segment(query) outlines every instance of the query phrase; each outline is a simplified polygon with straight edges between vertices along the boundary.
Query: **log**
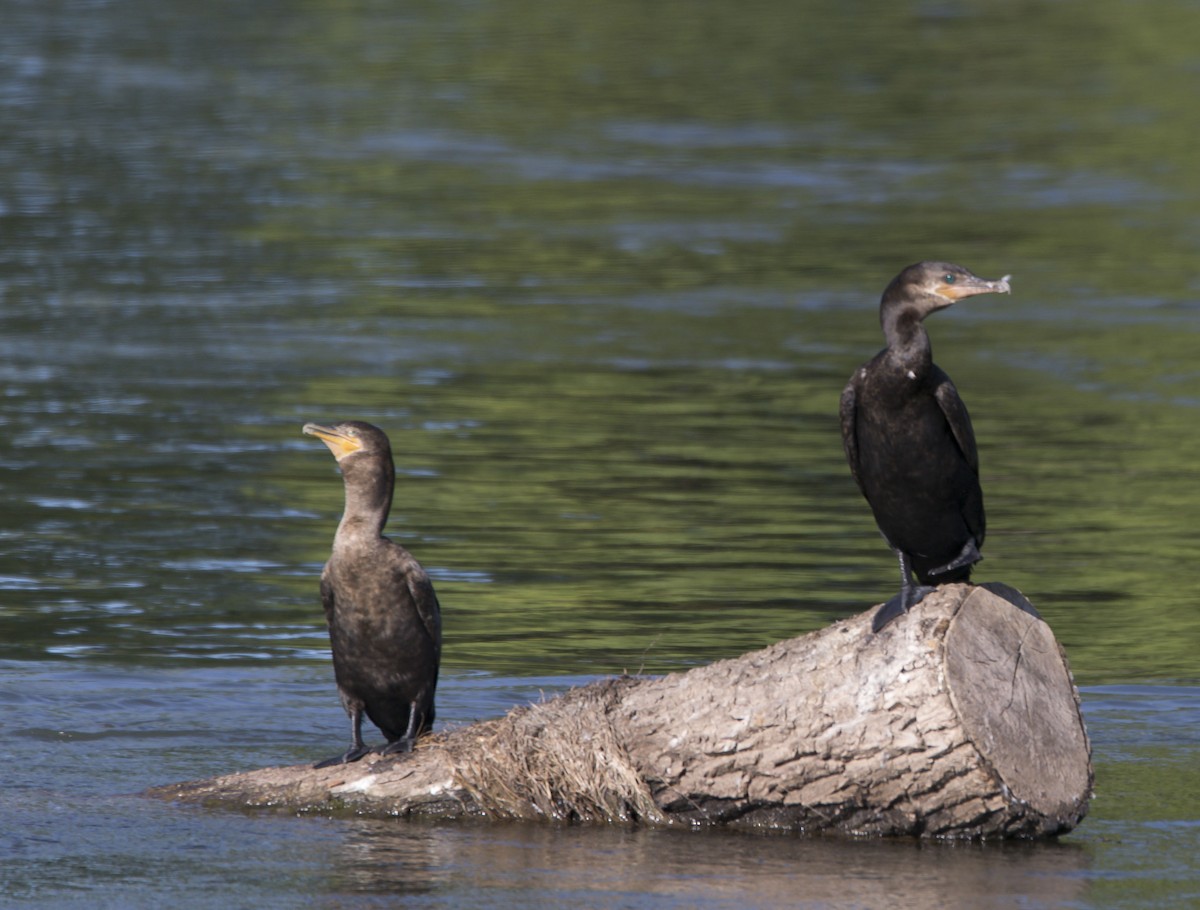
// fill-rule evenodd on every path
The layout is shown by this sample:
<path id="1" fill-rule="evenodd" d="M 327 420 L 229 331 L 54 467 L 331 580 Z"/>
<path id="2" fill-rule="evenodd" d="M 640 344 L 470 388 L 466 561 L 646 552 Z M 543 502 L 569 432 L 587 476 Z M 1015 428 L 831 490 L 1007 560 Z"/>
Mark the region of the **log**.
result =
<path id="1" fill-rule="evenodd" d="M 877 635 L 870 632 L 872 610 L 742 657 L 660 677 L 610 678 L 510 712 L 503 717 L 426 736 L 412 754 L 316 770 L 308 766 L 270 768 L 155 788 L 148 793 L 163 799 L 235 807 L 275 807 L 293 811 L 348 811 L 375 816 L 514 819 L 691 826 L 716 825 L 840 834 L 975 838 L 1046 837 L 1070 831 L 1086 815 L 1093 782 L 1090 747 L 1067 659 L 1051 631 L 1013 588 L 957 584 L 942 587 Z"/>

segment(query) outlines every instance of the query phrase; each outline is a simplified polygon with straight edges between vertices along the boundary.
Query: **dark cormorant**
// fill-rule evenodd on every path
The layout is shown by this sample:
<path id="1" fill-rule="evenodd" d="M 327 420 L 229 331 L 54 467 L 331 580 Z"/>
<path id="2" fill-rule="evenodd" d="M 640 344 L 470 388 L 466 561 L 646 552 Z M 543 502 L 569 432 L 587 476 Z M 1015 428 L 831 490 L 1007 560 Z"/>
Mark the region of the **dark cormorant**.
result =
<path id="1" fill-rule="evenodd" d="M 305 423 L 303 432 L 321 439 L 332 452 L 344 476 L 345 508 L 333 541 L 332 553 L 322 572 L 320 587 L 330 638 L 335 678 L 342 703 L 352 722 L 352 743 L 345 753 L 316 764 L 316 768 L 356 761 L 373 750 L 364 745 L 361 731 L 364 712 L 388 739 L 380 754 L 412 751 L 417 736 L 431 728 L 435 716 L 434 700 L 441 650 L 440 606 L 427 573 L 406 549 L 382 535 L 392 502 L 395 472 L 389 439 L 378 427 L 359 421 L 349 421 L 330 426 Z"/>
<path id="2" fill-rule="evenodd" d="M 985 515 L 979 479 L 977 449 L 968 412 L 949 377 L 932 362 L 930 339 L 922 323 L 926 316 L 971 295 L 1010 292 L 1009 276 L 989 282 L 952 263 L 926 261 L 906 267 L 885 289 L 880 306 L 880 320 L 888 347 L 854 372 L 841 396 L 840 412 L 843 443 L 852 474 L 872 510 L 879 529 L 900 560 L 901 592 L 882 606 L 872 619 L 875 632 L 924 598 L 936 584 L 968 580 L 973 564 L 980 560 L 985 531 Z M 914 586 L 909 572 L 914 573 L 921 586 Z"/>

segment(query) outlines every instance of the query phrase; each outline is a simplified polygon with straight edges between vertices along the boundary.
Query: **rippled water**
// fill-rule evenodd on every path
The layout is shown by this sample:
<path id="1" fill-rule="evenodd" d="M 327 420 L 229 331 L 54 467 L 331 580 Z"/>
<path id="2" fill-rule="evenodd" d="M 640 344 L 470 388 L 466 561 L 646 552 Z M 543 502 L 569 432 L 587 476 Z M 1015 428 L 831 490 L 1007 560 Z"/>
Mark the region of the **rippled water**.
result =
<path id="1" fill-rule="evenodd" d="M 1194 11 L 1185 3 L 1068 3 L 1021 10 L 977 4 L 584 4 L 42 3 L 0 1 L 0 750 L 6 756 L 4 893 L 42 905 L 295 904 L 403 892 L 416 905 L 745 906 L 749 905 L 872 906 L 882 884 L 918 907 L 932 880 L 971 906 L 1173 907 L 1195 899 L 1198 625 L 1197 337 Z M 930 320 L 935 352 L 971 407 L 981 452 L 990 529 L 979 577 L 1021 587 L 1058 633 L 1080 682 L 1097 755 L 1097 797 L 1085 825 L 1059 845 L 945 848 L 606 831 L 447 828 L 177 811 L 130 796 L 152 784 L 322 756 L 345 735 L 329 672 L 315 584 L 341 505 L 341 483 L 325 450 L 298 432 L 307 419 L 368 418 L 392 434 L 400 475 L 391 526 L 433 573 L 447 616 L 446 669 L 438 716 L 465 722 L 598 674 L 668 670 L 743 652 L 865 608 L 891 593 L 895 570 L 844 465 L 836 423 L 837 396 L 852 368 L 878 350 L 877 294 L 903 264 L 934 255 L 1015 280 L 1012 298 L 978 299 Z"/>

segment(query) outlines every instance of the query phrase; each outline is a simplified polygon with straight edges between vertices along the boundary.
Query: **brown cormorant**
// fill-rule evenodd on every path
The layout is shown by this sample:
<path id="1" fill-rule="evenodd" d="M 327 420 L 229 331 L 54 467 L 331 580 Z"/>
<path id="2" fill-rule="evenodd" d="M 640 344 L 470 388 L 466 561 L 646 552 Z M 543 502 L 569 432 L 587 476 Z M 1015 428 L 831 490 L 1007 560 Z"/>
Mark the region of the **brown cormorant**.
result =
<path id="1" fill-rule="evenodd" d="M 945 262 L 924 261 L 907 267 L 885 288 L 880 305 L 880 322 L 888 346 L 854 372 L 841 396 L 840 411 L 843 444 L 853 477 L 870 506 L 882 535 L 900 560 L 901 592 L 882 606 L 872 620 L 876 632 L 924 598 L 936 584 L 968 580 L 973 564 L 980 560 L 985 531 L 985 514 L 979 478 L 977 448 L 968 412 L 950 378 L 932 361 L 930 340 L 923 324 L 924 317 L 971 295 L 1010 292 L 1009 275 L 995 282 L 981 279 L 963 267 Z M 910 573 L 914 573 L 921 586 L 914 586 Z"/>
<path id="2" fill-rule="evenodd" d="M 352 742 L 346 753 L 318 763 L 315 768 L 356 761 L 372 751 L 362 743 L 363 713 L 380 728 L 387 740 L 381 754 L 411 751 L 418 736 L 432 727 L 441 645 L 440 607 L 428 575 L 408 550 L 382 535 L 392 502 L 395 472 L 389 439 L 381 429 L 361 421 L 347 421 L 329 427 L 306 422 L 303 432 L 321 439 L 333 454 L 343 475 L 346 504 L 319 584 L 330 637 L 335 680 L 344 707 L 352 722 Z"/>

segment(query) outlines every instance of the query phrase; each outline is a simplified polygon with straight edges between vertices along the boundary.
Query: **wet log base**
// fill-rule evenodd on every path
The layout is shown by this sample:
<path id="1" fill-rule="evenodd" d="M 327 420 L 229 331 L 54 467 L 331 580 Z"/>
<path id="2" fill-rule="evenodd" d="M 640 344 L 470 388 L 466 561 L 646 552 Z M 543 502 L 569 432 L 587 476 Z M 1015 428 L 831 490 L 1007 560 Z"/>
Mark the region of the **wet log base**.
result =
<path id="1" fill-rule="evenodd" d="M 876 635 L 870 632 L 872 610 L 805 636 L 730 660 L 659 678 L 617 678 L 596 683 L 491 720 L 425 737 L 412 754 L 317 770 L 307 766 L 272 768 L 157 788 L 150 793 L 161 798 L 212 805 L 277 807 L 292 811 L 349 811 L 378 816 L 423 816 L 728 826 L 866 835 L 990 838 L 1051 836 L 1071 830 L 1086 814 L 1093 779 L 1088 741 L 1066 658 L 1049 628 L 1013 589 L 958 584 L 944 587 Z"/>

